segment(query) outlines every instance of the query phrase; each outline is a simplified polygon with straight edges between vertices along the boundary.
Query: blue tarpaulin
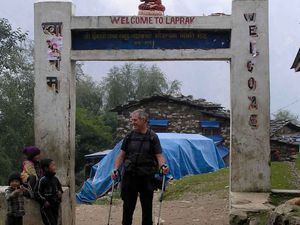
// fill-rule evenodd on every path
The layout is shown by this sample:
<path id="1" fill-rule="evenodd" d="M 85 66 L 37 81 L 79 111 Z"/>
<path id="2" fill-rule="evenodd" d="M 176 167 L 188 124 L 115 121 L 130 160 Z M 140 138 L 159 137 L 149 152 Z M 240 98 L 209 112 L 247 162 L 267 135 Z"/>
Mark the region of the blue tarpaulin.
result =
<path id="1" fill-rule="evenodd" d="M 220 122 L 218 121 L 200 121 L 199 124 L 200 122 L 200 127 L 205 128 L 219 128 L 220 126 Z"/>
<path id="2" fill-rule="evenodd" d="M 165 119 L 159 119 L 161 120 L 157 119 L 150 119 L 149 121 L 149 125 L 152 126 L 168 126 L 169 121 Z"/>
<path id="3" fill-rule="evenodd" d="M 212 139 L 196 134 L 159 133 L 157 134 L 160 140 L 164 156 L 170 168 L 170 175 L 175 179 L 179 179 L 187 175 L 201 174 L 215 171 L 224 167 L 224 163 Z M 78 203 L 93 203 L 98 198 L 106 194 L 110 190 L 112 183 L 110 176 L 116 156 L 118 155 L 121 145 L 120 141 L 109 154 L 101 160 L 98 164 L 94 165 L 92 169 L 95 170 L 95 176 L 87 180 L 82 187 L 80 192 L 76 194 L 76 199 Z"/>
<path id="4" fill-rule="evenodd" d="M 221 157 L 223 158 L 229 154 L 229 149 L 225 146 L 224 146 L 222 142 L 223 142 L 224 138 L 220 135 L 204 135 L 207 137 L 213 140 L 218 151 Z"/>

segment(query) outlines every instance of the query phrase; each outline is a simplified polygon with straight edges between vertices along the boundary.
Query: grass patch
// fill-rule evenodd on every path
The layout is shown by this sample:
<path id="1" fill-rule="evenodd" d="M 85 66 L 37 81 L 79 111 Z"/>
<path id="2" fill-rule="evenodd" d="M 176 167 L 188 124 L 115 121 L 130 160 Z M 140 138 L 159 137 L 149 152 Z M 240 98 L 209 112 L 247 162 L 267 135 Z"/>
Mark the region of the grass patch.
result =
<path id="1" fill-rule="evenodd" d="M 267 212 L 263 212 L 259 213 L 256 213 L 250 214 L 250 218 L 257 218 L 258 220 L 258 221 L 257 225 L 266 225 L 268 221 L 269 213 Z"/>
<path id="2" fill-rule="evenodd" d="M 191 193 L 198 194 L 223 190 L 229 190 L 229 168 L 225 168 L 212 173 L 200 174 L 201 175 L 186 176 L 179 180 L 175 181 L 170 185 L 168 187 L 165 194 L 165 200 L 174 200 L 179 199 L 186 193 Z M 290 182 L 293 178 L 291 174 L 291 170 L 289 166 L 286 162 L 272 162 L 271 167 L 271 181 L 272 189 L 293 189 L 297 188 Z M 120 190 L 115 188 L 113 199 L 113 205 L 120 204 Z M 94 204 L 103 205 L 109 205 L 109 195 L 97 200 Z M 272 196 L 272 202 L 275 206 L 285 200 L 282 197 L 274 195 L 276 196 Z M 300 169 L 300 155 L 297 160 L 299 171 Z"/>
<path id="3" fill-rule="evenodd" d="M 99 205 L 109 205 L 110 203 L 110 192 L 109 194 L 102 197 L 103 198 L 99 198 L 92 204 Z M 120 190 L 118 189 L 116 190 L 115 188 L 113 195 L 113 200 L 112 204 L 114 205 L 118 205 L 120 202 L 121 198 L 120 194 Z"/>
<path id="4" fill-rule="evenodd" d="M 298 154 L 297 157 L 296 162 L 296 166 L 299 171 L 300 171 L 300 154 Z"/>
<path id="5" fill-rule="evenodd" d="M 179 199 L 186 193 L 192 193 L 197 194 L 222 190 L 225 190 L 229 185 L 229 170 L 228 168 L 222 169 L 212 173 L 203 174 L 183 177 L 182 179 L 175 181 L 170 185 L 168 187 L 165 196 L 165 200 L 172 200 Z M 272 189 L 294 189 L 296 188 L 291 182 L 293 178 L 291 174 L 291 170 L 289 165 L 285 162 L 272 162 L 271 167 L 271 183 Z M 282 198 L 274 196 L 274 202 L 281 202 Z M 300 165 L 300 156 L 298 159 Z"/>
<path id="6" fill-rule="evenodd" d="M 271 165 L 271 185 L 273 189 L 295 189 L 296 187 L 291 182 L 293 178 L 291 174 L 291 169 L 287 162 L 272 162 Z"/>
<path id="7" fill-rule="evenodd" d="M 270 203 L 275 206 L 278 206 L 295 197 L 289 195 L 283 194 L 271 193 L 270 198 Z"/>
<path id="8" fill-rule="evenodd" d="M 174 182 L 173 184 L 168 186 L 165 197 L 166 200 L 170 200 L 179 199 L 185 193 L 193 193 L 197 194 L 201 193 L 217 191 L 227 189 L 225 188 L 229 186 L 229 170 L 227 167 L 226 169 L 222 169 L 212 173 L 203 174 L 191 176 L 186 176 L 179 180 Z"/>
<path id="9" fill-rule="evenodd" d="M 295 216 L 300 217 L 300 207 L 298 206 L 294 206 L 292 215 Z"/>

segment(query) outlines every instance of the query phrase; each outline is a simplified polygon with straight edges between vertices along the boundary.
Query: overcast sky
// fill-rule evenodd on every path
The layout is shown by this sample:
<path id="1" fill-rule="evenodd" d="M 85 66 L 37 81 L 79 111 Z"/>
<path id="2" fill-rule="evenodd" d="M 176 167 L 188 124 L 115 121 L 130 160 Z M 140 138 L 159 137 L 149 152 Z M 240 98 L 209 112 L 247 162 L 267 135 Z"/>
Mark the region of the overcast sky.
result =
<path id="1" fill-rule="evenodd" d="M 298 50 L 300 46 L 300 4 L 299 0 L 269 0 L 270 10 L 270 67 L 271 89 L 271 112 L 274 112 L 282 108 L 286 109 L 300 116 L 300 97 L 299 93 L 300 79 L 300 72 L 296 73 L 290 69 Z M 162 70 L 170 80 L 176 79 L 181 81 L 183 85 L 182 90 L 184 95 L 192 95 L 197 98 L 205 98 L 209 101 L 219 103 L 228 108 L 230 107 L 229 88 L 230 65 L 226 62 L 200 62 L 196 61 L 180 62 L 155 62 Z M 223 12 L 227 14 L 231 14 L 231 0 L 163 0 L 163 3 L 166 7 L 165 15 L 175 16 L 179 15 L 192 16 L 198 16 L 207 15 L 217 12 Z M 75 15 L 84 16 L 136 15 L 139 0 L 72 0 L 76 7 Z M 21 27 L 23 31 L 29 31 L 29 38 L 33 38 L 33 8 L 34 0 L 1 0 L 0 17 L 7 18 L 14 27 Z M 105 76 L 109 70 L 114 65 L 121 65 L 125 62 L 90 62 L 85 64 L 84 71 L 98 80 Z M 147 62 L 147 64 L 152 64 L 152 62 Z"/>

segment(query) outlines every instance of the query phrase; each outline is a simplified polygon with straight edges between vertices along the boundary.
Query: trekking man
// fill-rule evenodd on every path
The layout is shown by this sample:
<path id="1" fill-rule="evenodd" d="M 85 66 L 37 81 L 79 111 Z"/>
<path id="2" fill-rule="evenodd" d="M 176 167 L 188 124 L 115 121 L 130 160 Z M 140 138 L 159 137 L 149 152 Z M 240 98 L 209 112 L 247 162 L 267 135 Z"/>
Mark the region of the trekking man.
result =
<path id="1" fill-rule="evenodd" d="M 139 109 L 131 113 L 131 123 L 134 129 L 125 137 L 121 147 L 121 150 L 114 163 L 114 169 L 111 175 L 112 179 L 116 179 L 119 174 L 118 170 L 123 163 L 125 172 L 123 177 L 121 191 L 121 195 L 123 202 L 123 212 L 122 225 L 131 225 L 138 195 L 139 193 L 142 210 L 142 225 L 153 225 L 152 216 L 153 193 L 155 188 L 154 174 L 161 168 L 161 169 L 164 174 L 168 173 L 169 169 L 162 154 L 162 149 L 157 135 L 152 130 L 148 129 L 147 120 L 148 122 L 148 115 L 143 110 Z"/>

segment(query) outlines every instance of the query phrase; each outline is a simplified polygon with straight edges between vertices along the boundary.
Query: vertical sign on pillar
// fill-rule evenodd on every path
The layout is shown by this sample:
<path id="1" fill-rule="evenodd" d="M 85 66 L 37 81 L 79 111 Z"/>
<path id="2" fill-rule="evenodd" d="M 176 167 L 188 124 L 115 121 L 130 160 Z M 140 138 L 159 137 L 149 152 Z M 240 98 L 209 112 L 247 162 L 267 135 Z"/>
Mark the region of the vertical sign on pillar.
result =
<path id="1" fill-rule="evenodd" d="M 34 6 L 35 17 L 34 28 L 35 54 L 35 74 L 34 117 L 35 144 L 43 150 L 46 156 L 54 159 L 57 165 L 57 175 L 63 186 L 67 188 L 63 196 L 62 208 L 62 225 L 75 225 L 75 199 L 74 195 L 75 189 L 74 169 L 75 147 L 75 87 L 74 64 L 70 61 L 71 41 L 71 23 L 73 6 L 71 2 L 57 2 L 37 2 Z"/>
<path id="2" fill-rule="evenodd" d="M 61 53 L 63 46 L 63 41 L 62 30 L 63 24 L 60 22 L 50 22 L 46 23 L 42 23 L 42 27 L 44 34 L 46 37 L 47 54 L 47 58 L 51 67 L 55 70 L 60 71 Z"/>
<path id="3" fill-rule="evenodd" d="M 231 47 L 232 51 L 231 72 L 231 163 L 231 191 L 238 192 L 258 192 L 269 191 L 270 187 L 270 168 L 269 164 L 270 156 L 269 132 L 270 114 L 269 72 L 268 13 L 268 0 L 233 0 L 232 5 L 232 32 Z"/>
<path id="4" fill-rule="evenodd" d="M 249 36 L 250 40 L 249 41 L 249 53 L 251 57 L 247 62 L 247 68 L 248 72 L 252 73 L 255 68 L 256 61 L 259 54 L 257 50 L 257 42 L 256 42 L 258 35 L 256 23 L 256 13 L 245 13 L 244 16 L 246 22 L 248 22 L 249 26 Z M 255 96 L 248 96 L 249 101 L 250 99 L 249 108 L 248 106 L 249 111 L 255 111 L 252 113 L 257 113 L 258 108 L 257 101 L 257 97 Z M 256 114 L 251 114 L 249 120 L 249 124 L 252 129 L 257 129 L 259 125 L 258 122 L 258 115 Z M 256 90 L 250 89 L 250 91 L 254 92 Z M 248 82 L 249 84 L 249 79 Z"/>

